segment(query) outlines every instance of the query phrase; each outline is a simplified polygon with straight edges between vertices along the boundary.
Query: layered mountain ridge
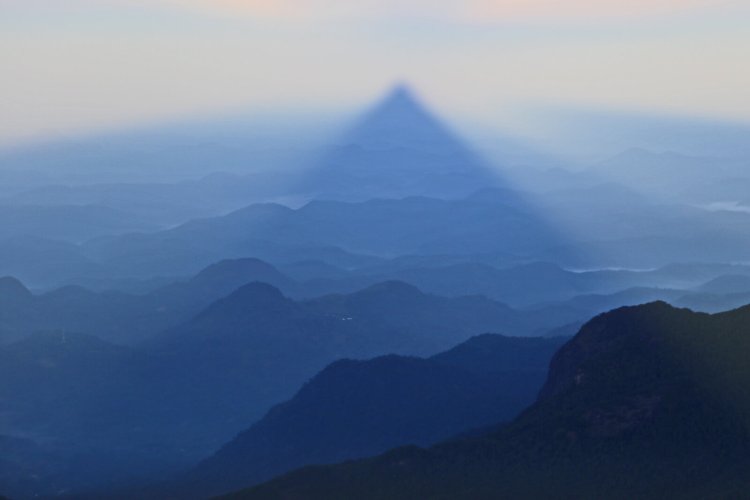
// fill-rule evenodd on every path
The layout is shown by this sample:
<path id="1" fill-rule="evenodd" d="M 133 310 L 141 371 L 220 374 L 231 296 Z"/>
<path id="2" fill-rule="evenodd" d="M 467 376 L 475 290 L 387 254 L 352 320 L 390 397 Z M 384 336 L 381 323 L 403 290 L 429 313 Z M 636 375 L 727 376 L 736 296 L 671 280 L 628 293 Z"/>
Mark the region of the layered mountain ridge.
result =
<path id="1" fill-rule="evenodd" d="M 428 449 L 414 447 L 398 449 L 371 459 L 327 467 L 309 467 L 244 492 L 225 497 L 248 499 L 293 498 L 307 499 L 368 498 L 549 498 L 572 497 L 643 498 L 671 498 L 739 497 L 748 488 L 750 474 L 750 372 L 745 361 L 750 351 L 750 337 L 746 332 L 750 307 L 711 316 L 656 303 L 619 309 L 594 318 L 552 358 L 549 376 L 537 402 L 511 423 L 484 434 L 447 442 Z"/>

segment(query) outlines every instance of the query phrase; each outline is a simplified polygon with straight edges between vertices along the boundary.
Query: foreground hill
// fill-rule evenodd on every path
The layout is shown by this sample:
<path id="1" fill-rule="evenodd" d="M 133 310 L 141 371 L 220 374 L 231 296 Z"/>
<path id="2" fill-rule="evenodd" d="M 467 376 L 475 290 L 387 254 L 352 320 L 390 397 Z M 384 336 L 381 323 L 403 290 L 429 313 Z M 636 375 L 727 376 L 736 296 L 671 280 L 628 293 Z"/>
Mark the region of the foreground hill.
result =
<path id="1" fill-rule="evenodd" d="M 549 360 L 565 339 L 517 338 L 486 334 L 472 339 L 450 350 L 427 359 L 391 355 L 366 361 L 342 360 L 331 364 L 309 382 L 290 400 L 275 407 L 262 419 L 222 448 L 219 452 L 185 476 L 181 486 L 174 489 L 182 498 L 207 496 L 254 484 L 302 465 L 329 463 L 381 453 L 395 446 L 408 444 L 429 445 L 463 431 L 508 420 L 533 401 L 546 376 Z"/>
<path id="2" fill-rule="evenodd" d="M 194 444 L 203 443 L 207 451 L 227 441 L 233 434 L 261 416 L 271 406 L 293 395 L 299 386 L 334 360 L 344 357 L 362 359 L 391 353 L 403 355 L 432 355 L 484 332 L 510 332 L 527 317 L 499 303 L 480 297 L 447 298 L 425 294 L 416 288 L 400 282 L 385 282 L 349 295 L 335 295 L 302 302 L 291 300 L 269 284 L 249 283 L 208 307 L 189 321 L 167 332 L 146 346 L 148 352 L 162 360 L 156 376 L 168 397 L 169 405 L 163 404 L 165 413 L 181 420 L 180 435 Z"/>
<path id="3" fill-rule="evenodd" d="M 376 458 L 334 466 L 305 468 L 264 485 L 226 497 L 246 499 L 429 498 L 743 498 L 750 484 L 750 366 L 746 362 L 750 353 L 750 307 L 712 316 L 674 308 L 664 303 L 654 303 L 616 310 L 593 319 L 552 360 L 549 376 L 537 402 L 510 424 L 480 436 L 455 440 L 427 449 L 412 447 L 398 449 Z"/>

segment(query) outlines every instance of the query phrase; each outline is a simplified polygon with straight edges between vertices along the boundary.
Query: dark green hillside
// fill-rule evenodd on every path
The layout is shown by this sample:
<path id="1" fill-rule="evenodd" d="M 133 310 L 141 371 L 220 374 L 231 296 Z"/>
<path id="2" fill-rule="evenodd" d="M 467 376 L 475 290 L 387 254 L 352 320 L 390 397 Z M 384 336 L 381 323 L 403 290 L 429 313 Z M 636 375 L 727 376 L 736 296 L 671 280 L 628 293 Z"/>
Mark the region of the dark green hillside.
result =
<path id="1" fill-rule="evenodd" d="M 618 309 L 593 319 L 553 358 L 548 379 L 537 403 L 510 424 L 483 435 L 450 442 L 427 449 L 413 447 L 397 449 L 379 457 L 335 466 L 303 469 L 228 498 L 268 499 L 421 498 L 447 499 L 464 498 L 744 498 L 750 486 L 750 356 L 750 307 L 712 316 L 674 308 L 664 303 Z"/>

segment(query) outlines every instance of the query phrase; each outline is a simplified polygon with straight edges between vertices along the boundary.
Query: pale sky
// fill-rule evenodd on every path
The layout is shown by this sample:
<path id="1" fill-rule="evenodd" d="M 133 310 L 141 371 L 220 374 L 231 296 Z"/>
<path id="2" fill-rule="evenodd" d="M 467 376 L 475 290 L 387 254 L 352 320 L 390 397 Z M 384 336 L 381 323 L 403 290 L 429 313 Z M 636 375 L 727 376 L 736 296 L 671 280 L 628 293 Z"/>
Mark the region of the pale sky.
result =
<path id="1" fill-rule="evenodd" d="M 750 0 L 293 0 L 0 0 L 0 146 L 34 139 L 100 131 L 244 110 L 345 109 L 366 104 L 394 82 L 406 81 L 446 113 L 472 117 L 490 123 L 522 105 L 557 105 L 750 120 Z"/>

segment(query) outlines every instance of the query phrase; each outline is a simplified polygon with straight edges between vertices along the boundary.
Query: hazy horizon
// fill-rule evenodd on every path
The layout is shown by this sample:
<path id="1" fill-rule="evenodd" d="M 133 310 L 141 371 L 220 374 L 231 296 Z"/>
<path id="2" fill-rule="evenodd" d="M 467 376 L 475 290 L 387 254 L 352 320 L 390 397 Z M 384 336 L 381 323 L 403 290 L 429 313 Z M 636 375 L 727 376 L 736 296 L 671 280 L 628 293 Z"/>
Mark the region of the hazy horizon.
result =
<path id="1" fill-rule="evenodd" d="M 0 103 L 5 119 L 0 129 L 0 147 L 86 135 L 93 132 L 126 130 L 240 114 L 260 115 L 297 114 L 348 116 L 372 102 L 397 82 L 406 82 L 450 120 L 492 130 L 512 127 L 536 132 L 540 121 L 533 111 L 543 109 L 593 110 L 747 123 L 750 119 L 750 74 L 745 63 L 750 40 L 746 27 L 750 14 L 750 4 L 745 1 L 640 2 L 579 0 L 564 7 L 546 0 L 517 3 L 482 1 L 339 2 L 319 0 L 293 4 L 289 2 L 169 0 L 148 3 L 135 0 L 75 1 L 61 5 L 50 0 L 0 1 L 0 62 L 10 76 L 0 83 Z"/>

